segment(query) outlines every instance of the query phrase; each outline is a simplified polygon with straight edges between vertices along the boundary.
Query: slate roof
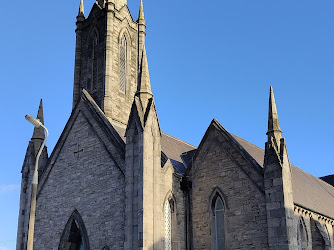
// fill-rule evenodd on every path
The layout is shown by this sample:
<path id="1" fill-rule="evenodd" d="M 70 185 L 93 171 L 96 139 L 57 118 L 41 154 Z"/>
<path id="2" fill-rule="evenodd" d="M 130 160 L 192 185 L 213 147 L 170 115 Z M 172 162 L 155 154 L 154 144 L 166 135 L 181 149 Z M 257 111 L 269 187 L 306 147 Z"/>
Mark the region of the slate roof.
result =
<path id="1" fill-rule="evenodd" d="M 181 156 L 184 152 L 192 151 L 192 150 L 196 149 L 196 147 L 192 145 L 174 137 L 162 132 L 161 145 L 161 149 L 164 154 L 170 159 L 172 164 L 177 172 L 181 174 L 184 174 L 186 170 L 187 166 L 187 165 L 183 163 Z M 124 143 L 126 139 L 125 137 L 125 133 L 126 129 L 122 127 L 116 126 L 118 125 L 112 125 L 119 134 L 124 141 Z M 190 160 L 192 159 L 187 159 Z"/>
<path id="2" fill-rule="evenodd" d="M 305 172 L 291 164 L 294 203 L 309 210 L 329 217 L 334 219 L 334 187 L 324 181 Z M 161 146 L 162 151 L 171 161 L 176 171 L 181 174 L 185 173 L 187 167 L 190 167 L 193 157 L 197 151 L 197 147 L 176 138 L 165 133 L 162 133 Z M 264 150 L 257 146 L 237 136 L 230 133 L 235 140 L 248 152 L 259 165 L 263 167 L 264 157 Z M 113 125 L 113 127 L 125 143 L 125 128 Z M 333 179 L 334 175 L 327 178 Z M 90 101 L 94 103 L 91 99 Z"/>
<path id="3" fill-rule="evenodd" d="M 293 190 L 293 196 L 295 204 L 320 214 L 325 215 L 334 219 L 334 187 L 330 185 L 324 181 L 309 174 L 300 169 L 293 165 L 291 165 L 291 169 Z M 264 150 L 237 136 L 233 135 L 233 136 L 248 152 L 261 166 L 263 166 L 264 156 Z"/>
<path id="4" fill-rule="evenodd" d="M 334 187 L 322 180 L 311 175 L 292 165 L 291 167 L 293 190 L 294 203 L 307 209 L 332 218 L 334 219 Z M 169 135 L 165 133 L 162 133 L 161 146 L 164 153 L 171 161 L 176 171 L 181 174 L 185 173 L 187 167 L 190 167 L 191 162 L 197 148 L 194 146 Z M 263 167 L 264 159 L 264 150 L 257 146 L 235 135 L 231 134 L 234 139 L 250 154 L 259 165 Z M 125 129 L 115 126 L 114 126 L 124 140 Z"/>
<path id="5" fill-rule="evenodd" d="M 181 155 L 182 153 L 190 151 L 196 149 L 196 147 L 192 145 L 181 140 L 171 136 L 165 133 L 162 133 L 161 145 L 162 149 L 162 150 L 169 158 L 179 162 L 182 163 Z"/>

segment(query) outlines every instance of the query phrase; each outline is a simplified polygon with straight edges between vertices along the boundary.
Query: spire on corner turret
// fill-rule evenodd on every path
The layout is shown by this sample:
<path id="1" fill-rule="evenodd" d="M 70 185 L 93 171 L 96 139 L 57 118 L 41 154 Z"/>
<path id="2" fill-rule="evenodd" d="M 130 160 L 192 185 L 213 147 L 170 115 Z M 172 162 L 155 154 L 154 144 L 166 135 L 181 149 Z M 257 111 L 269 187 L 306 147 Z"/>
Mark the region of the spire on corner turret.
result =
<path id="1" fill-rule="evenodd" d="M 276 105 L 274 95 L 272 86 L 270 86 L 269 106 L 268 119 L 268 130 L 266 134 L 268 135 L 268 142 L 270 142 L 273 136 L 278 144 L 279 142 L 282 137 L 282 132 L 280 128 L 279 122 Z"/>
<path id="2" fill-rule="evenodd" d="M 146 22 L 144 16 L 143 0 L 140 0 L 140 5 L 138 19 L 137 21 L 138 25 L 138 62 L 139 68 L 140 66 L 141 60 L 142 50 L 145 45 L 146 27 Z"/>
<path id="3" fill-rule="evenodd" d="M 140 6 L 138 20 L 145 20 L 144 15 L 143 1 L 141 0 L 140 2 Z"/>
<path id="4" fill-rule="evenodd" d="M 80 2 L 79 13 L 78 11 L 78 16 L 84 16 L 84 7 L 83 0 L 81 0 Z"/>
<path id="5" fill-rule="evenodd" d="M 150 79 L 148 65 L 146 51 L 145 46 L 144 44 L 142 51 L 142 55 L 140 63 L 140 67 L 139 76 L 138 86 L 136 94 L 140 99 L 144 110 L 145 110 L 149 99 L 151 99 L 153 96 L 151 89 Z"/>
<path id="6" fill-rule="evenodd" d="M 84 16 L 84 5 L 83 0 L 80 0 L 80 4 L 77 18 L 77 21 L 84 21 L 85 17 Z"/>
<path id="7" fill-rule="evenodd" d="M 33 134 L 32 139 L 39 139 L 44 140 L 45 136 L 44 129 L 41 127 L 36 128 L 35 126 Z M 37 115 L 37 119 L 44 125 L 44 121 L 43 108 L 43 102 L 41 98 Z"/>
<path id="8" fill-rule="evenodd" d="M 45 138 L 45 133 L 43 128 L 41 127 L 36 128 L 35 126 L 34 131 L 31 140 L 34 144 L 35 156 L 37 155 L 39 149 Z M 43 105 L 43 103 L 42 99 L 41 99 L 37 115 L 37 119 L 44 125 Z"/>
<path id="9" fill-rule="evenodd" d="M 268 128 L 267 137 L 268 135 L 268 140 L 265 145 L 264 168 L 264 184 L 266 201 L 267 219 L 268 225 L 275 225 L 275 230 L 268 230 L 268 243 L 270 249 L 289 249 L 289 246 L 293 245 L 294 239 L 294 205 L 292 184 L 290 163 L 285 140 L 282 136 L 282 132 L 280 128 L 276 105 L 272 86 L 270 88 L 269 107 Z M 272 216 L 272 214 L 279 215 L 277 216 Z M 281 232 L 278 235 L 277 232 Z"/>

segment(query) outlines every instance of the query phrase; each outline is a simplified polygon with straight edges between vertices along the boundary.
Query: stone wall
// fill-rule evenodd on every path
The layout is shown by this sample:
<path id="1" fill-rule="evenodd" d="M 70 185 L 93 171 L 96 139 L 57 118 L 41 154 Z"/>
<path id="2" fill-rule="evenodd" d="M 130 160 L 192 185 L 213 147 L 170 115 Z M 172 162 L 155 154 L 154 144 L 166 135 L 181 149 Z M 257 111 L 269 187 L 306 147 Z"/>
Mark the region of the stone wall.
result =
<path id="1" fill-rule="evenodd" d="M 90 245 L 90 249 L 101 249 L 106 245 L 113 249 L 122 249 L 124 242 L 124 212 L 125 208 L 124 199 L 124 176 L 110 156 L 100 139 L 97 135 L 96 130 L 100 128 L 94 124 L 94 128 L 90 126 L 89 121 L 93 121 L 88 112 L 78 112 L 72 118 L 74 122 L 64 129 L 71 129 L 67 137 L 63 139 L 63 144 L 60 152 L 55 162 L 47 176 L 42 176 L 46 179 L 41 188 L 37 201 L 37 206 L 34 249 L 58 249 L 59 242 L 65 226 L 73 211 L 77 209 L 81 216 L 86 227 Z M 57 145 L 58 150 L 62 145 Z"/>
<path id="2" fill-rule="evenodd" d="M 207 133 L 207 136 L 202 143 L 197 156 L 194 162 L 190 173 L 193 185 L 191 198 L 192 200 L 192 215 L 193 245 L 194 249 L 214 249 L 215 242 L 214 231 L 214 224 L 212 210 L 212 198 L 215 193 L 219 193 L 225 204 L 225 225 L 226 245 L 228 249 L 268 249 L 267 236 L 266 206 L 264 192 L 249 175 L 252 171 L 255 176 L 261 177 L 245 159 L 230 143 L 227 137 L 223 136 L 221 131 L 212 126 Z M 243 170 L 247 169 L 248 173 Z"/>
<path id="3" fill-rule="evenodd" d="M 299 239 L 298 234 L 298 227 L 301 222 L 303 225 L 303 229 L 305 233 L 306 237 L 302 239 L 302 243 L 303 249 L 307 250 L 316 249 L 320 249 L 333 250 L 334 248 L 333 236 L 334 232 L 333 227 L 333 221 L 330 219 L 320 215 L 312 212 L 306 209 L 296 206 L 295 205 L 294 214 L 294 233 L 296 240 L 293 245 L 294 249 L 299 249 L 299 245 L 301 242 L 297 239 Z"/>
<path id="4" fill-rule="evenodd" d="M 102 9 L 95 4 L 88 18 L 82 23 L 81 40 L 81 52 L 80 56 L 81 60 L 80 69 L 80 91 L 84 88 L 89 92 L 96 102 L 106 114 L 107 117 L 111 119 L 116 123 L 120 123 L 124 126 L 127 124 L 134 95 L 137 89 L 138 59 L 138 30 L 136 22 L 134 22 L 126 6 L 119 10 L 115 9 L 113 4 L 109 2 L 109 10 Z M 126 37 L 127 45 L 126 90 L 124 93 L 119 87 L 120 77 L 120 40 L 124 33 Z M 98 34 L 97 59 L 98 69 L 98 82 L 95 89 L 93 86 L 92 72 L 93 68 L 93 41 L 95 34 Z"/>
<path id="5" fill-rule="evenodd" d="M 173 204 L 171 220 L 172 230 L 172 249 L 177 250 L 186 249 L 186 245 L 185 240 L 186 240 L 185 227 L 185 199 L 184 194 L 180 187 L 181 175 L 176 173 L 172 164 L 170 161 L 167 161 L 162 169 L 162 178 L 161 182 L 162 190 L 161 210 L 163 210 L 165 203 L 169 201 Z M 165 226 L 162 226 L 162 235 L 164 235 Z M 164 214 L 162 220 L 162 225 L 164 225 Z"/>

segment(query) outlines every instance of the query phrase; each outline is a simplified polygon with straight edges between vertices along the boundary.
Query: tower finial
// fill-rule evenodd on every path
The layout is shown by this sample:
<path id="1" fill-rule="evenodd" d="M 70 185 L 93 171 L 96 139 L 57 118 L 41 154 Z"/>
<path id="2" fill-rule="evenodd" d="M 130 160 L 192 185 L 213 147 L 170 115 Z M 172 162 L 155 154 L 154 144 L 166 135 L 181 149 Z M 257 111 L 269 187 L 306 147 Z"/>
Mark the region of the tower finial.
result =
<path id="1" fill-rule="evenodd" d="M 136 95 L 139 96 L 145 110 L 148 100 L 153 97 L 153 95 L 151 89 L 150 79 L 148 65 L 146 51 L 145 46 L 144 44 L 142 51 L 140 70 L 139 76 L 138 87 Z"/>
<path id="2" fill-rule="evenodd" d="M 143 0 L 140 0 L 140 6 L 138 20 L 145 20 L 144 15 Z"/>
<path id="3" fill-rule="evenodd" d="M 269 106 L 268 119 L 268 129 L 267 133 L 268 137 L 268 142 L 270 139 L 270 137 L 275 137 L 275 138 L 278 142 L 282 137 L 282 132 L 280 128 L 279 122 L 276 105 L 274 95 L 272 86 L 270 86 Z"/>
<path id="4" fill-rule="evenodd" d="M 84 7 L 83 0 L 80 1 L 79 13 L 78 11 L 78 16 L 80 16 L 84 17 Z"/>

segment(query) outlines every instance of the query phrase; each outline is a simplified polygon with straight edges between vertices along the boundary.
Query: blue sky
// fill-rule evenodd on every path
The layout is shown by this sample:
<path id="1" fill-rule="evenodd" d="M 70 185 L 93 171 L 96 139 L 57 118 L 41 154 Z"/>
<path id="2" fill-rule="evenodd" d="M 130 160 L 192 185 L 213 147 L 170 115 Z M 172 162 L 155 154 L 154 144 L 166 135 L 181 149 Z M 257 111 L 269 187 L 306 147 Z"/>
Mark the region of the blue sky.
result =
<path id="1" fill-rule="evenodd" d="M 334 42 L 334 1 L 289 0 L 271 1 L 264 0 L 164 1 L 144 0 L 145 15 L 147 22 L 147 38 L 146 42 L 152 86 L 161 125 L 163 131 L 197 146 L 213 118 L 217 119 L 229 131 L 263 148 L 266 138 L 269 86 L 273 85 L 282 130 L 286 139 L 291 163 L 316 176 L 334 174 L 334 165 L 331 159 L 334 149 L 333 118 Z M 24 114 L 36 115 L 40 97 L 44 102 L 45 123 L 51 133 L 47 144 L 50 154 L 71 112 L 74 62 L 75 34 L 75 18 L 78 10 L 79 0 L 37 1 L 16 2 L 2 0 L 0 20 L 1 37 L 0 42 L 0 78 L 2 89 L 1 107 L 3 112 L 0 127 L 2 134 L 2 144 L 0 152 L 0 212 L 0 250 L 15 249 L 16 232 L 19 200 L 20 174 L 25 152 L 34 127 L 24 120 Z M 139 0 L 127 0 L 133 19 L 137 19 Z M 84 0 L 86 16 L 94 1 Z"/>

